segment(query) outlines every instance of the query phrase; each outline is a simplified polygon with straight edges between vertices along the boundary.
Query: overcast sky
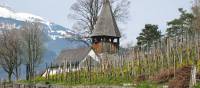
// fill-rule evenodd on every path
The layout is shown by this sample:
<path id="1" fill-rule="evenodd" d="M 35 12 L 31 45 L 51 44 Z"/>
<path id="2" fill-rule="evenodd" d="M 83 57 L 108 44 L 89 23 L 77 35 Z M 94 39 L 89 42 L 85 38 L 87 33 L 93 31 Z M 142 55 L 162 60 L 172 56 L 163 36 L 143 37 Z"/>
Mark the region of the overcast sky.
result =
<path id="1" fill-rule="evenodd" d="M 178 9 L 179 8 L 183 8 L 187 10 L 190 10 L 192 4 L 192 0 L 130 0 L 131 2 L 130 13 L 130 17 L 127 24 L 120 25 L 120 26 L 123 30 L 123 32 L 127 38 L 122 41 L 122 45 L 126 45 L 126 43 L 130 43 L 131 42 L 136 45 L 136 38 L 144 27 L 145 24 L 158 24 L 161 31 L 164 32 L 167 27 L 166 26 L 166 22 L 171 20 L 179 16 Z M 1 3 L 7 3 L 5 4 L 18 12 L 25 12 L 30 13 L 46 18 L 46 19 L 66 27 L 71 29 L 71 27 L 73 23 L 73 21 L 67 17 L 68 13 L 70 13 L 70 6 L 76 1 L 74 0 L 0 0 Z"/>

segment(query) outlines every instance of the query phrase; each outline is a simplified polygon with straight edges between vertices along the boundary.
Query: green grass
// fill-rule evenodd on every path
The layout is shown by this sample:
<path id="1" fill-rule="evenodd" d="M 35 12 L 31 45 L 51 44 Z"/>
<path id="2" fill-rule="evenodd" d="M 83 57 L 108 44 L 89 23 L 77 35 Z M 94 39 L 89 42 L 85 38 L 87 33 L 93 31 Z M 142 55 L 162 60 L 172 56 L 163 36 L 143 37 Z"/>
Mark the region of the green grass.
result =
<path id="1" fill-rule="evenodd" d="M 136 84 L 135 88 L 163 88 L 164 85 L 167 85 L 165 84 L 158 84 L 151 81 L 142 81 L 144 82 L 140 82 L 137 86 Z"/>
<path id="2" fill-rule="evenodd" d="M 79 82 L 77 81 L 78 82 L 67 80 L 62 80 L 64 81 L 58 80 L 46 80 L 46 79 L 41 77 L 37 77 L 35 81 L 35 83 L 45 84 L 49 83 L 48 84 L 58 85 L 73 86 L 80 86 L 87 85 L 85 86 L 89 85 L 104 86 L 108 85 L 111 86 L 109 85 L 118 86 L 123 86 L 123 84 L 132 83 L 133 85 L 133 81 L 132 80 L 128 80 L 124 78 L 119 78 L 115 79 L 110 77 L 111 78 L 107 77 L 99 77 L 98 79 L 94 79 L 90 81 L 91 80 L 82 78 Z M 136 88 L 161 88 L 163 87 L 159 87 L 159 85 L 146 81 L 144 82 L 139 83 L 137 86 L 133 86 Z M 33 81 L 20 81 L 20 82 L 30 84 L 28 83 L 33 83 Z"/>
<path id="3" fill-rule="evenodd" d="M 194 88 L 200 88 L 200 82 L 198 83 L 197 84 Z"/>
<path id="4" fill-rule="evenodd" d="M 121 71 L 118 69 L 113 69 L 110 71 L 105 72 L 101 72 L 97 71 L 98 72 L 93 72 L 89 73 L 88 71 L 83 70 L 78 72 L 74 72 L 62 74 L 50 76 L 49 75 L 48 79 L 43 77 L 36 77 L 35 80 L 31 81 L 28 81 L 24 80 L 18 82 L 27 84 L 36 83 L 45 84 L 62 85 L 71 86 L 88 85 L 106 85 L 123 86 L 125 84 L 135 84 L 133 83 L 135 79 L 132 79 L 135 77 L 131 77 L 130 74 L 131 70 L 128 70 L 126 67 L 125 70 Z M 137 88 L 157 88 L 156 85 L 149 82 L 143 82 L 136 87 Z M 91 80 L 90 78 L 91 76 Z M 135 78 L 137 78 L 136 76 Z"/>
<path id="5" fill-rule="evenodd" d="M 58 85 L 73 86 L 78 86 L 89 85 L 104 86 L 108 85 L 111 86 L 109 85 L 118 86 L 123 86 L 122 83 L 117 83 L 120 81 L 114 81 L 116 82 L 113 81 L 103 80 L 100 82 L 94 82 L 96 83 L 92 82 L 83 82 L 79 84 L 75 83 L 77 84 L 73 83 L 75 84 L 63 82 L 50 81 L 52 80 L 47 81 L 43 80 L 45 81 L 41 81 L 37 83 L 41 83 L 45 84 L 47 82 L 51 83 L 49 84 Z M 137 88 L 163 88 L 161 87 L 160 87 L 156 84 L 155 84 L 148 82 L 142 82 L 136 86 L 134 87 Z M 26 83 L 31 83 L 29 82 L 23 82 Z M 199 88 L 198 86 L 197 88 Z"/>
<path id="6" fill-rule="evenodd" d="M 18 82 L 25 83 L 34 83 L 51 84 L 68 85 L 73 85 L 71 86 L 76 85 L 119 85 L 119 86 L 124 84 L 125 83 L 133 83 L 133 79 L 130 78 L 132 77 L 127 77 L 127 75 L 121 76 L 120 74 L 110 75 L 112 74 L 97 75 L 97 73 L 92 73 L 91 76 L 91 80 L 90 78 L 90 74 L 89 74 L 82 72 L 80 73 L 72 73 L 56 75 L 50 76 L 49 79 L 47 79 L 43 77 L 39 77 L 35 78 L 36 79 L 32 81 L 28 81 L 24 80 Z"/>

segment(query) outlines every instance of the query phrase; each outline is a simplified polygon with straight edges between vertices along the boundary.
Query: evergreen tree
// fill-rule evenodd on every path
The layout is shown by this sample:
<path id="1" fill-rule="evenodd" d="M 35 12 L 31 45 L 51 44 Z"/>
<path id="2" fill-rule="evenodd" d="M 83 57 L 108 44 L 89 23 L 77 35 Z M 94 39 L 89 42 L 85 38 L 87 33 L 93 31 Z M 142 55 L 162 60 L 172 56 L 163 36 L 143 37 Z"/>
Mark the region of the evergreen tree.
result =
<path id="1" fill-rule="evenodd" d="M 137 38 L 138 42 L 137 43 L 138 46 L 143 45 L 147 46 L 145 45 L 150 45 L 154 42 L 152 41 L 155 41 L 161 38 L 161 33 L 158 29 L 158 26 L 157 25 L 147 24 L 146 24 L 144 29 L 142 31 Z"/>
<path id="2" fill-rule="evenodd" d="M 182 9 L 181 7 L 179 10 L 179 11 L 181 14 L 179 18 L 177 19 L 175 19 L 167 23 L 167 24 L 169 27 L 166 32 L 167 32 L 167 36 L 169 37 L 173 37 L 182 35 L 186 32 L 191 32 L 192 30 L 192 22 L 194 18 L 193 14 L 191 13 L 187 13 L 187 11 Z"/>

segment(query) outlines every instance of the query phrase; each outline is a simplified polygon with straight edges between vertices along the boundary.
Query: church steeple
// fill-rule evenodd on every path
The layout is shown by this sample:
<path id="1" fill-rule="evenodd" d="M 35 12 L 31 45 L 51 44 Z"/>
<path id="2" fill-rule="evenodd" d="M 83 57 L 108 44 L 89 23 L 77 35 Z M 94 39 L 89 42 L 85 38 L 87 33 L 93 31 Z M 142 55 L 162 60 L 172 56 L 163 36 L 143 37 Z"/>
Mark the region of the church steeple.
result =
<path id="1" fill-rule="evenodd" d="M 112 11 L 111 5 L 109 0 L 103 0 L 103 6 L 101 10 L 100 15 L 98 17 L 97 22 L 93 31 L 92 32 L 91 39 L 92 37 L 93 43 L 92 41 L 93 45 L 93 49 L 94 48 L 96 52 L 101 53 L 106 53 L 104 52 L 112 53 L 116 53 L 118 51 L 120 42 L 119 41 L 119 40 L 121 36 L 120 32 L 118 28 L 117 24 Z"/>
<path id="2" fill-rule="evenodd" d="M 117 37 L 121 37 L 120 31 L 119 30 L 115 19 L 113 15 L 112 9 L 110 3 L 110 1 L 108 0 L 104 0 L 102 9 L 96 24 L 91 36 L 93 37 L 94 36 L 108 36 Z"/>

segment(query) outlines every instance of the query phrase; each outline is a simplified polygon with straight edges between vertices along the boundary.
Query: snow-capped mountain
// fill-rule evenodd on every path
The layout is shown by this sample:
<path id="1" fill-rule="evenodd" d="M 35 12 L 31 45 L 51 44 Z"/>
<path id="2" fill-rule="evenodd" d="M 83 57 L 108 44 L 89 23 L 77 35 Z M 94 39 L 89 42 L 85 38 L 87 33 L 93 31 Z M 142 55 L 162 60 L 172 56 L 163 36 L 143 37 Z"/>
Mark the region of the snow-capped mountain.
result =
<path id="1" fill-rule="evenodd" d="M 27 21 L 33 22 L 37 22 L 41 25 L 43 26 L 43 30 L 45 31 L 45 36 L 46 34 L 47 38 L 45 41 L 45 46 L 46 50 L 44 54 L 43 61 L 44 64 L 39 65 L 39 69 L 43 69 L 44 68 L 46 63 L 50 63 L 54 61 L 59 54 L 62 49 L 69 49 L 83 47 L 88 47 L 88 46 L 85 41 L 81 40 L 77 40 L 81 37 L 80 33 L 77 33 L 69 29 L 55 23 L 49 21 L 42 17 L 27 13 L 17 12 L 6 7 L 0 6 L 0 29 L 12 29 L 13 27 L 16 28 L 20 29 L 25 23 Z M 0 76 L 2 72 L 2 70 L 1 69 L 0 72 Z M 1 80 L 1 75 L 0 78 Z M 6 77 L 5 75 L 4 77 Z"/>
<path id="2" fill-rule="evenodd" d="M 39 21 L 48 23 L 48 21 L 44 21 L 46 20 L 42 18 L 42 17 L 27 13 L 24 13 L 16 12 L 8 8 L 4 7 L 0 7 L 0 16 L 6 18 L 10 18 L 23 21 L 29 20 L 27 21 Z"/>
<path id="3" fill-rule="evenodd" d="M 47 20 L 43 18 L 42 17 L 27 13 L 17 12 L 10 9 L 6 7 L 1 7 L 0 5 L 0 17 L 6 19 L 14 20 L 19 21 L 23 22 L 22 23 L 26 21 L 34 22 L 38 22 L 42 24 L 40 25 L 43 25 L 48 28 L 45 29 L 49 29 L 47 31 L 49 36 L 54 40 L 56 40 L 56 38 L 62 38 L 75 37 L 73 36 L 79 37 L 77 36 L 81 37 L 80 36 L 79 34 L 74 32 L 75 31 L 70 30 L 59 25 L 52 22 L 50 22 Z M 8 20 L 5 24 L 5 22 L 0 22 L 0 29 L 1 27 L 4 28 L 1 26 L 7 25 L 7 27 L 11 25 L 16 27 L 20 27 L 21 25 L 20 23 L 20 25 L 17 23 L 11 23 L 13 24 L 8 23 Z"/>

